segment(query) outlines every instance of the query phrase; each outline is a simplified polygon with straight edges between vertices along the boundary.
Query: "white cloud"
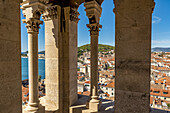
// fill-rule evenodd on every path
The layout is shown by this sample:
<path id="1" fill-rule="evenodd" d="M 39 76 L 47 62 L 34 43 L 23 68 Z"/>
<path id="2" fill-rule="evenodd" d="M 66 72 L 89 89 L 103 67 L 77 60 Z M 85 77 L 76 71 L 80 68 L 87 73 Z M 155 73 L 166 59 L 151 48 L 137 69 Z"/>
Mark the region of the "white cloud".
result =
<path id="1" fill-rule="evenodd" d="M 170 44 L 170 40 L 153 40 L 152 42 L 157 44 L 168 43 Z"/>
<path id="2" fill-rule="evenodd" d="M 159 18 L 161 17 L 153 16 L 152 22 L 153 24 L 158 23 L 163 19 Z"/>
<path id="3" fill-rule="evenodd" d="M 170 40 L 152 40 L 152 47 L 170 47 Z"/>

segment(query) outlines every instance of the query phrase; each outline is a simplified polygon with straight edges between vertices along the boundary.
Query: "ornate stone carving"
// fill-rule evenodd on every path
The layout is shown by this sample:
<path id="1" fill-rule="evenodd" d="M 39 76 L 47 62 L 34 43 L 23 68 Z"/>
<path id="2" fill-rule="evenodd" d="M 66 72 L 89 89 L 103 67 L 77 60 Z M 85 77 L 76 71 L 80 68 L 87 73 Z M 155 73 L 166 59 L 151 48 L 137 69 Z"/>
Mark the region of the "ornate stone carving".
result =
<path id="1" fill-rule="evenodd" d="M 85 9 L 87 17 L 88 15 L 89 21 L 90 24 L 95 23 L 99 23 L 102 11 L 102 9 L 100 5 L 95 1 L 91 1 L 89 2 L 85 2 L 84 5 L 86 9 Z"/>
<path id="2" fill-rule="evenodd" d="M 45 4 L 48 4 L 49 2 L 49 0 L 41 0 L 39 1 Z"/>
<path id="3" fill-rule="evenodd" d="M 45 5 L 48 0 L 34 0 L 34 2 L 30 0 L 23 0 L 22 4 L 21 2 L 21 7 L 24 17 L 26 17 L 26 19 L 33 18 L 39 19 L 43 11 L 45 10 L 46 6 L 47 5 Z"/>
<path id="4" fill-rule="evenodd" d="M 80 15 L 78 11 L 76 11 L 78 10 L 74 8 L 70 8 L 70 20 L 76 22 L 77 24 L 80 19 L 77 17 Z"/>
<path id="5" fill-rule="evenodd" d="M 102 28 L 102 25 L 99 24 L 100 19 L 102 10 L 101 6 L 95 1 L 89 1 L 91 2 L 87 2 L 83 5 L 87 8 L 85 9 L 86 13 L 87 17 L 88 15 L 89 20 L 89 24 L 87 24 L 87 27 L 91 29 L 88 31 L 90 31 L 90 35 L 99 35 L 99 30 L 100 32 L 99 28 Z"/>
<path id="6" fill-rule="evenodd" d="M 95 23 L 93 24 L 87 24 L 87 26 L 90 30 L 88 31 L 90 31 L 90 35 L 99 35 L 99 31 L 101 31 L 98 29 L 102 28 L 102 25 L 98 24 L 99 23 Z"/>
<path id="7" fill-rule="evenodd" d="M 42 18 L 46 21 L 52 19 L 57 19 L 57 10 L 58 6 L 56 5 L 54 6 L 52 6 L 46 9 L 43 14 Z"/>
<path id="8" fill-rule="evenodd" d="M 26 26 L 28 34 L 29 33 L 38 33 L 39 32 L 39 28 L 41 28 L 38 26 L 44 22 L 37 19 L 31 18 L 29 19 L 24 19 L 23 22 L 27 24 Z"/>

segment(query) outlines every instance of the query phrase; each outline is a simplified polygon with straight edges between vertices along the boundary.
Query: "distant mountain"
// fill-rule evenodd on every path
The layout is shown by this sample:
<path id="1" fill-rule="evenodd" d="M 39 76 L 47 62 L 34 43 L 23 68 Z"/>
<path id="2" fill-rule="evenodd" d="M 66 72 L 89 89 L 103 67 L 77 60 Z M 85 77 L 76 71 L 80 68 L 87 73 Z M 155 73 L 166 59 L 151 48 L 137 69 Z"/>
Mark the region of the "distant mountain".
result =
<path id="1" fill-rule="evenodd" d="M 45 51 L 41 51 L 39 52 L 37 53 L 39 54 L 45 54 Z M 21 52 L 21 54 L 28 54 L 28 51 L 24 51 L 26 52 Z"/>
<path id="2" fill-rule="evenodd" d="M 45 51 L 42 51 L 38 52 L 38 54 L 44 54 L 45 56 Z"/>
<path id="3" fill-rule="evenodd" d="M 27 55 L 28 53 L 28 51 L 24 51 L 26 52 L 21 52 L 22 55 Z"/>
<path id="4" fill-rule="evenodd" d="M 98 44 L 98 51 L 101 52 L 106 52 L 112 50 L 114 50 L 116 48 L 113 46 L 101 44 Z M 84 53 L 82 52 L 89 51 L 91 50 L 90 45 L 91 44 L 88 44 L 78 47 L 78 57 Z"/>
<path id="5" fill-rule="evenodd" d="M 152 47 L 152 52 L 170 52 L 170 48 L 157 47 L 153 48 Z"/>

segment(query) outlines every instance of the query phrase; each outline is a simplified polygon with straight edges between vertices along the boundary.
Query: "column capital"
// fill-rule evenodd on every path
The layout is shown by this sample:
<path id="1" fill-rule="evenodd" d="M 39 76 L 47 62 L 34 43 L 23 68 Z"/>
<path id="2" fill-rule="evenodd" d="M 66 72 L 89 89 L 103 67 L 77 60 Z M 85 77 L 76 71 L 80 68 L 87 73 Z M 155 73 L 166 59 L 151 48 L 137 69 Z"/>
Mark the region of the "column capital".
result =
<path id="1" fill-rule="evenodd" d="M 31 18 L 29 19 L 24 19 L 22 20 L 24 24 L 25 22 L 27 25 L 26 26 L 28 34 L 29 33 L 38 33 L 39 32 L 39 28 L 41 28 L 38 26 L 44 22 L 37 19 Z"/>
<path id="2" fill-rule="evenodd" d="M 100 5 L 95 1 L 91 1 L 89 2 L 85 2 L 84 5 L 86 9 L 85 9 L 87 17 L 88 15 L 89 21 L 90 24 L 95 23 L 99 23 L 102 11 L 102 9 Z"/>
<path id="3" fill-rule="evenodd" d="M 41 15 L 47 6 L 46 3 L 48 0 L 23 0 L 23 2 L 21 4 L 21 8 L 23 12 L 24 17 L 26 17 L 26 19 L 33 18 L 39 19 Z"/>
<path id="4" fill-rule="evenodd" d="M 87 24 L 87 26 L 90 30 L 88 31 L 90 31 L 90 35 L 99 35 L 99 31 L 101 31 L 98 29 L 102 28 L 102 25 L 98 24 L 99 23 L 95 23 L 93 24 Z"/>
<path id="5" fill-rule="evenodd" d="M 76 8 L 70 8 L 70 20 L 75 22 L 78 23 L 80 19 L 77 17 L 80 15 Z"/>
<path id="6" fill-rule="evenodd" d="M 53 19 L 57 19 L 58 13 L 58 9 L 59 11 L 60 6 L 56 5 L 48 7 L 44 10 L 42 18 L 45 20 L 43 21 L 47 21 Z"/>
<path id="7" fill-rule="evenodd" d="M 78 11 L 77 12 L 77 8 L 67 7 L 66 8 L 65 6 L 64 11 L 65 20 L 69 20 L 74 22 L 77 23 L 79 22 L 77 21 L 81 20 L 77 17 L 80 15 Z"/>

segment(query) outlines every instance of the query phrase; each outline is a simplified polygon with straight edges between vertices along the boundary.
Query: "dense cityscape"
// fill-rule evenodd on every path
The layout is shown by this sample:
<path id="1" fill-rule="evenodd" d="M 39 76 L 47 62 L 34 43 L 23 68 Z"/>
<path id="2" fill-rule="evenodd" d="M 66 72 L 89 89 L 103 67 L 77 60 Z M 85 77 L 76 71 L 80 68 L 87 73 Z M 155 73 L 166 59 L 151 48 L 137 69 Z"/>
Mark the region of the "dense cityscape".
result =
<path id="1" fill-rule="evenodd" d="M 163 109 L 168 110 L 170 106 L 170 52 L 152 52 L 151 57 L 151 73 L 150 78 L 151 76 L 150 97 L 150 105 L 152 108 Z M 114 101 L 115 85 L 115 56 L 114 47 L 112 46 L 103 45 L 99 45 L 98 62 L 98 90 L 99 98 L 104 99 L 106 99 Z M 78 82 L 77 89 L 77 93 L 81 95 L 84 95 L 89 96 L 90 94 L 90 47 L 89 45 L 85 45 L 78 48 L 77 78 L 77 84 Z M 22 95 L 23 105 L 28 103 L 29 98 L 29 90 L 28 79 L 22 81 L 23 86 L 22 87 Z M 45 79 L 41 79 L 41 76 L 39 76 L 39 97 L 45 96 Z M 39 52 L 39 59 L 43 59 L 45 55 L 45 52 Z M 21 57 L 26 58 L 30 55 L 23 53 Z"/>

